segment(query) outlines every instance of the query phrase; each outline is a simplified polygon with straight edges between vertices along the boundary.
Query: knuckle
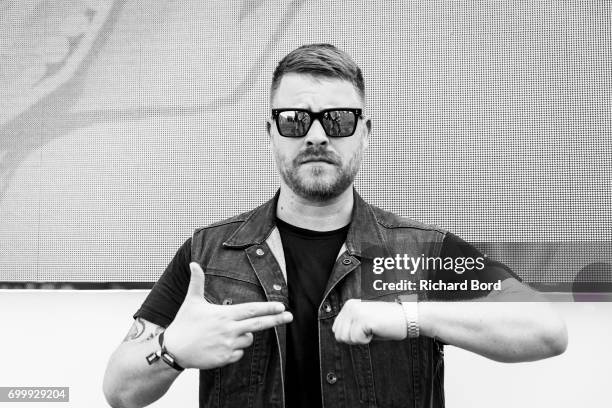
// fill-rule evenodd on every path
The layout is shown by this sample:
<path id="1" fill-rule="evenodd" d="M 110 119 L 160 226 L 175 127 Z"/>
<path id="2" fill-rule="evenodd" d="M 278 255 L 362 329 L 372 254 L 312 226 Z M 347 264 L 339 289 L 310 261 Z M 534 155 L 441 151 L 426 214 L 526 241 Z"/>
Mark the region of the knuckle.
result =
<path id="1" fill-rule="evenodd" d="M 232 336 L 233 337 L 228 337 L 223 340 L 223 346 L 225 350 L 232 350 L 234 345 L 234 337 Z"/>
<path id="2" fill-rule="evenodd" d="M 232 350 L 225 350 L 222 355 L 222 359 L 224 363 L 231 361 L 233 354 Z"/>
<path id="3" fill-rule="evenodd" d="M 253 331 L 258 331 L 263 330 L 264 326 L 263 321 L 262 319 L 256 319 L 253 323 Z"/>
<path id="4" fill-rule="evenodd" d="M 238 335 L 238 331 L 236 326 L 231 322 L 227 322 L 222 328 L 219 332 L 223 336 L 223 340 L 227 341 L 228 339 L 236 337 Z"/>
<path id="5" fill-rule="evenodd" d="M 225 364 L 226 362 L 225 356 L 223 353 L 219 352 L 214 355 L 215 365 L 217 366 L 221 366 Z"/>

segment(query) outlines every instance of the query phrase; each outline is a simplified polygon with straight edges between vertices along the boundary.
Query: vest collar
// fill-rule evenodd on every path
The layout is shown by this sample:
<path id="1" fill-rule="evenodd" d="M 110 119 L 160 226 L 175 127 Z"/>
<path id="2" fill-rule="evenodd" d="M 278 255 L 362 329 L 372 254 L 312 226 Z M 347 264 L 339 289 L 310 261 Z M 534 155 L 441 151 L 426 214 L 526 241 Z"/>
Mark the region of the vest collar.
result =
<path id="1" fill-rule="evenodd" d="M 361 256 L 365 253 L 369 253 L 368 248 L 386 248 L 373 208 L 361 198 L 361 196 L 354 189 L 354 202 L 349 230 L 347 234 L 346 247 L 350 255 Z M 280 191 L 278 189 L 275 196 L 267 202 L 250 212 L 244 221 L 223 244 L 227 247 L 242 248 L 254 245 L 259 245 L 266 241 L 276 226 L 276 209 Z"/>

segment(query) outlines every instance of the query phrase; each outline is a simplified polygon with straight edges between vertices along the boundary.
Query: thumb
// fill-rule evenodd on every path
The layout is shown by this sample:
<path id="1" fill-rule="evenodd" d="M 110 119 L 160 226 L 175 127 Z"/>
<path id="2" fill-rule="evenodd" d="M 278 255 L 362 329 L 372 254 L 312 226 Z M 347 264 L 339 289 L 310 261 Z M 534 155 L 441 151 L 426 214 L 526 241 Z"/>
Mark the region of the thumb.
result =
<path id="1" fill-rule="evenodd" d="M 204 300 L 205 276 L 204 272 L 199 264 L 195 262 L 192 262 L 189 264 L 191 273 L 190 280 L 187 292 L 187 297 L 196 297 L 201 300 Z"/>

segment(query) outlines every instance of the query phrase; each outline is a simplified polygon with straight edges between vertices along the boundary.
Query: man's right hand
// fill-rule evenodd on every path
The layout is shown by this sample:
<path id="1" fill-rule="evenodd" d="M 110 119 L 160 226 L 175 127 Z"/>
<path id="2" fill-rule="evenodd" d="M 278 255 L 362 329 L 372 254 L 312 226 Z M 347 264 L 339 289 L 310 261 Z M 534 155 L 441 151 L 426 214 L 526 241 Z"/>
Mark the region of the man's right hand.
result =
<path id="1" fill-rule="evenodd" d="M 205 285 L 205 275 L 199 264 L 192 262 L 190 266 L 191 274 L 189 286 L 185 299 L 174 320 L 167 328 L 164 335 L 164 343 L 168 351 L 173 354 L 178 364 L 185 368 L 209 369 L 223 366 L 238 361 L 243 355 L 243 350 L 251 345 L 253 341 L 253 332 L 264 330 L 293 321 L 291 313 L 284 311 L 284 305 L 279 302 L 255 302 L 232 305 L 218 305 L 207 302 L 203 297 Z"/>

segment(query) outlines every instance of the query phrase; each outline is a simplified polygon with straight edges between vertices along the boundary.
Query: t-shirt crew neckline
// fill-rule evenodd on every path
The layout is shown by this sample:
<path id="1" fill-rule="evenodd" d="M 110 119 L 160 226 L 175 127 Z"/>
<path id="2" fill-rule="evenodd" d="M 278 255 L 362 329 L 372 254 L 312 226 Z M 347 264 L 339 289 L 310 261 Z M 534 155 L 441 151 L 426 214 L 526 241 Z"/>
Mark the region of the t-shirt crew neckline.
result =
<path id="1" fill-rule="evenodd" d="M 327 231 L 317 231 L 303 228 L 295 226 L 280 219 L 281 218 L 276 217 L 276 223 L 278 228 L 283 229 L 284 232 L 296 236 L 298 236 L 304 239 L 324 239 L 337 234 L 341 234 L 346 232 L 349 228 L 351 224 L 347 224 L 347 225 L 338 229 Z"/>

